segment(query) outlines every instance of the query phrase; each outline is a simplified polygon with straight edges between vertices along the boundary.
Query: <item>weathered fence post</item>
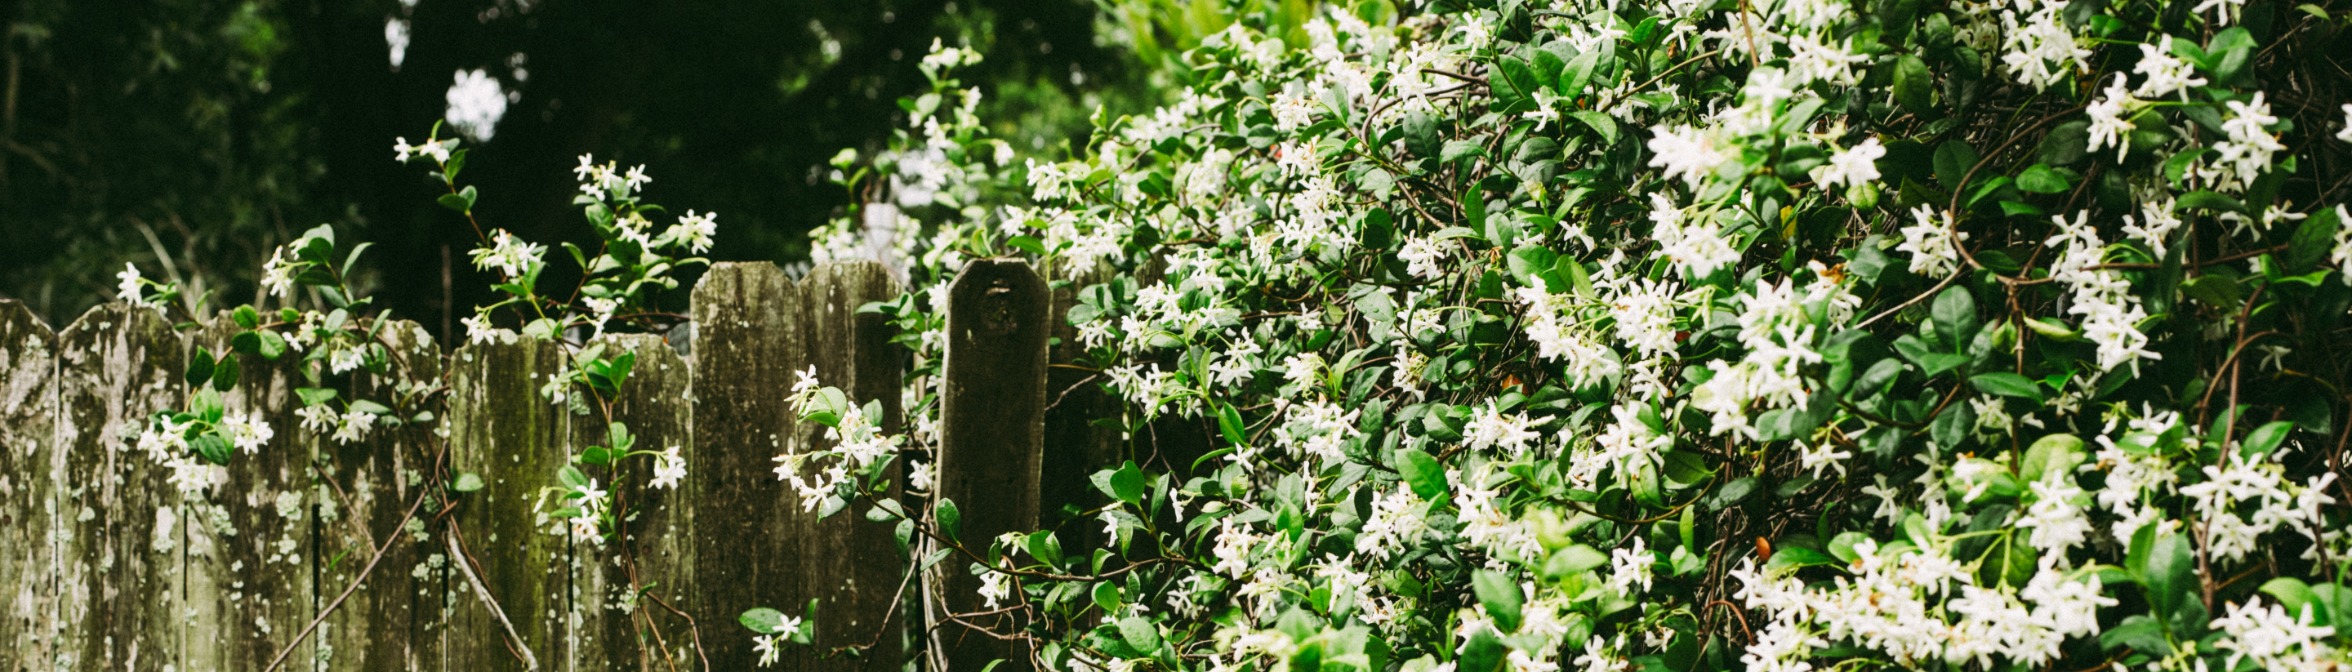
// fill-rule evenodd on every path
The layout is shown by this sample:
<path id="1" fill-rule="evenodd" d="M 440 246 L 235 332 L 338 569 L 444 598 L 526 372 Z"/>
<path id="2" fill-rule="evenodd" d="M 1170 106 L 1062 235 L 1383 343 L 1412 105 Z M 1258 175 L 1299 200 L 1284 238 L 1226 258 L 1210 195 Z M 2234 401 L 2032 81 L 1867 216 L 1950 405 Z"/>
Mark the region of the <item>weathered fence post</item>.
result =
<path id="1" fill-rule="evenodd" d="M 184 609 L 173 621 L 184 628 L 182 653 L 173 660 L 178 669 L 258 670 L 269 664 L 315 616 L 314 572 L 325 560 L 314 556 L 315 488 L 310 473 L 311 438 L 297 427 L 295 387 L 300 384 L 293 356 L 272 362 L 258 357 L 238 357 L 239 383 L 221 398 L 227 412 L 249 414 L 273 428 L 275 436 L 259 450 L 237 451 L 226 467 L 228 481 L 217 485 L 206 499 L 182 502 L 176 492 L 165 495 L 179 522 L 177 538 L 167 539 L 159 529 L 153 552 L 174 554 L 184 566 Z M 224 314 L 195 332 L 187 352 L 217 358 L 231 351 L 230 339 L 240 329 Z M 316 652 L 315 640 L 305 640 L 289 658 L 291 669 L 309 669 Z M 159 470 L 161 465 L 145 464 L 142 469 Z"/>
<path id="2" fill-rule="evenodd" d="M 756 606 L 793 607 L 770 602 L 803 584 L 796 567 L 787 564 L 801 541 L 787 537 L 803 514 L 788 487 L 770 475 L 771 457 L 784 451 L 796 424 L 785 396 L 806 352 L 803 339 L 799 288 L 779 268 L 767 263 L 718 263 L 699 282 L 691 298 L 696 340 L 692 349 L 696 374 L 691 384 L 695 450 L 689 457 L 687 498 L 697 509 L 696 534 L 691 551 L 696 598 L 691 609 L 702 623 L 704 646 L 717 669 L 747 669 L 754 661 L 749 635 L 735 624 L 736 615 Z"/>
<path id="3" fill-rule="evenodd" d="M 982 260 L 968 263 L 950 288 L 943 387 L 939 497 L 957 504 L 961 517 L 959 541 L 978 552 L 1000 533 L 1033 530 L 1038 524 L 1044 405 L 1048 295 L 1046 285 L 1024 261 Z M 996 658 L 1006 660 L 1000 670 L 1031 670 L 1031 651 L 965 628 L 949 626 L 934 633 L 949 671 L 976 672 Z M 943 606 L 954 615 L 988 611 L 978 593 L 981 580 L 966 570 L 972 560 L 959 555 L 936 564 L 946 598 Z M 1012 621 L 1007 617 L 975 617 L 967 620 L 983 625 Z"/>
<path id="4" fill-rule="evenodd" d="M 452 599 L 474 600 L 472 593 L 447 594 L 460 582 L 440 537 L 414 535 L 401 521 L 420 494 L 444 487 L 421 476 L 432 471 L 437 431 L 449 418 L 435 417 L 428 422 L 378 428 L 362 441 L 344 445 L 321 439 L 309 443 L 322 494 L 319 507 L 337 514 L 320 516 L 314 561 L 323 563 L 316 585 L 317 601 L 322 609 L 357 578 L 374 549 L 389 542 L 384 557 L 362 587 L 328 617 L 314 637 L 323 663 L 315 669 L 343 671 L 443 670 Z M 446 358 L 429 334 L 415 322 L 397 319 L 380 331 L 402 381 L 357 376 L 342 393 L 352 398 L 387 399 L 397 394 L 404 381 L 411 390 L 431 389 L 441 378 Z M 429 503 L 416 515 L 429 519 L 435 512 Z M 297 429 L 293 425 L 279 426 L 280 438 Z M 427 531 L 424 519 L 415 529 Z"/>
<path id="5" fill-rule="evenodd" d="M 720 669 L 747 669 L 755 660 L 748 633 L 735 623 L 736 616 L 752 607 L 769 606 L 797 617 L 812 598 L 820 603 L 813 646 L 784 649 L 779 662 L 788 670 L 898 669 L 902 647 L 887 615 L 902 575 L 890 529 L 846 512 L 820 521 L 773 472 L 776 455 L 817 449 L 820 433 L 798 422 L 786 399 L 799 374 L 812 365 L 822 383 L 840 388 L 857 401 L 881 400 L 886 429 L 897 423 L 901 357 L 883 316 L 855 312 L 862 304 L 892 297 L 898 290 L 885 271 L 873 264 L 827 264 L 796 285 L 772 264 L 721 264 L 706 274 L 694 294 L 694 431 L 697 449 L 690 460 L 689 490 L 698 520 L 693 553 L 696 603 L 713 665 Z M 837 648 L 869 646 L 857 656 L 825 656 Z"/>
<path id="6" fill-rule="evenodd" d="M 563 349 L 555 343 L 527 341 L 467 345 L 453 354 L 448 427 L 453 474 L 478 473 L 485 487 L 469 495 L 457 520 L 468 558 L 453 552 L 448 560 L 457 570 L 452 590 L 458 592 L 449 657 L 452 669 L 562 669 L 576 643 L 566 617 L 576 596 L 571 542 L 539 524 L 537 503 L 542 490 L 568 461 L 569 413 L 539 396 L 540 383 L 562 368 Z M 508 638 L 520 640 L 510 652 Z"/>
<path id="7" fill-rule="evenodd" d="M 161 670 L 181 656 L 179 558 L 157 552 L 158 528 L 179 496 L 167 481 L 166 470 L 155 469 L 133 444 L 149 413 L 182 403 L 183 342 L 163 316 L 149 308 L 113 303 L 91 309 L 59 334 L 58 417 L 50 466 L 60 488 L 58 508 L 60 544 L 58 609 L 62 633 L 57 638 L 59 667 L 87 670 Z"/>
<path id="8" fill-rule="evenodd" d="M 654 600 L 676 607 L 692 593 L 691 565 L 695 507 L 677 490 L 651 488 L 656 462 L 644 457 L 623 459 L 617 480 L 609 486 L 617 511 L 631 512 L 622 527 L 626 535 L 602 546 L 575 546 L 577 597 L 571 607 L 581 650 L 576 659 L 580 669 L 612 670 L 633 669 L 694 669 L 698 663 L 692 653 L 692 633 L 686 623 Z M 686 363 L 659 336 L 632 334 L 600 337 L 607 358 L 633 352 L 634 365 L 614 406 L 613 418 L 627 427 L 635 442 L 633 451 L 661 452 L 676 446 L 683 457 L 692 455 L 691 408 L 685 401 L 693 378 Z M 594 415 L 574 418 L 571 446 L 609 445 L 607 428 Z M 632 549 L 627 562 L 617 544 L 624 542 Z M 632 586 L 645 586 L 648 597 L 636 596 Z M 649 624 L 659 629 L 642 635 L 639 627 Z M 647 650 L 658 655 L 640 657 Z"/>
<path id="9" fill-rule="evenodd" d="M 51 474 L 53 418 L 56 412 L 56 335 L 19 302 L 0 299 L 0 672 L 51 669 L 55 652 L 57 590 L 50 531 L 55 528 L 57 493 Z"/>
<path id="10" fill-rule="evenodd" d="M 835 659 L 815 669 L 897 671 L 905 648 L 896 627 L 905 621 L 893 608 L 903 585 L 912 591 L 891 526 L 866 520 L 855 508 L 818 521 L 812 513 L 801 513 L 806 536 L 801 537 L 798 561 L 805 567 L 811 590 L 805 597 L 821 600 L 811 649 L 820 653 L 851 646 L 872 646 L 853 659 Z M 888 271 L 874 261 L 818 265 L 800 284 L 809 364 L 815 366 L 819 380 L 843 390 L 855 404 L 878 403 L 883 413 L 872 420 L 885 432 L 899 431 L 905 350 L 891 341 L 892 326 L 883 314 L 857 312 L 863 304 L 895 297 L 900 290 Z M 827 449 L 816 425 L 802 425 L 794 452 Z M 904 462 L 888 466 L 886 496 L 898 496 Z"/>

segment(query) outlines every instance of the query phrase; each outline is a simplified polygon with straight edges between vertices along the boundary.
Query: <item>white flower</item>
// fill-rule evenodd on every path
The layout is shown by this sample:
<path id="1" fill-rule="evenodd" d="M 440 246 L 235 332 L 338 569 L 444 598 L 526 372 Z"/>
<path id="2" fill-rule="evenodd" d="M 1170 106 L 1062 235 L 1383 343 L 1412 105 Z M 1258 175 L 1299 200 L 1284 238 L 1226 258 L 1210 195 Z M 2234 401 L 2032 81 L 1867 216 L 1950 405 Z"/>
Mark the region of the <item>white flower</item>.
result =
<path id="1" fill-rule="evenodd" d="M 1632 538 L 1630 547 L 1620 547 L 1612 550 L 1611 573 L 1608 581 L 1612 590 L 1628 595 L 1639 595 L 1631 589 L 1638 587 L 1640 592 L 1647 592 L 1651 588 L 1656 560 L 1655 555 L 1646 549 L 1646 542 L 1637 534 Z"/>
<path id="2" fill-rule="evenodd" d="M 520 278 L 537 267 L 547 250 L 544 246 L 525 242 L 507 231 L 500 228 L 493 233 L 490 247 L 478 247 L 470 252 L 477 269 L 487 270 L 495 268 L 507 279 Z"/>
<path id="3" fill-rule="evenodd" d="M 247 413 L 239 412 L 230 414 L 223 419 L 221 427 L 223 433 L 238 450 L 251 452 L 261 448 L 274 438 L 274 430 L 265 422 Z"/>
<path id="4" fill-rule="evenodd" d="M 1655 154 L 1647 165 L 1663 168 L 1663 178 L 1670 179 L 1681 177 L 1690 188 L 1696 189 L 1700 181 L 1731 160 L 1731 156 L 1717 147 L 1711 133 L 1705 129 L 1683 125 L 1671 127 L 1660 125 L 1651 127 L 1653 137 L 1646 145 Z"/>
<path id="5" fill-rule="evenodd" d="M 340 444 L 354 443 L 364 439 L 366 435 L 372 428 L 377 416 L 358 410 L 348 410 L 339 419 L 332 439 Z"/>
<path id="6" fill-rule="evenodd" d="M 2352 143 L 2352 104 L 2347 104 L 2342 106 L 2346 118 L 2343 129 L 2334 136 L 2338 139 L 2345 142 Z"/>
<path id="7" fill-rule="evenodd" d="M 1286 133 L 1294 131 L 1311 123 L 1315 108 L 1314 102 L 1306 97 L 1293 95 L 1286 92 L 1275 95 L 1269 106 L 1275 118 L 1277 129 Z"/>
<path id="8" fill-rule="evenodd" d="M 1446 272 L 1443 263 L 1446 259 L 1446 249 L 1439 243 L 1428 238 L 1413 237 L 1407 239 L 1397 253 L 1398 258 L 1407 263 L 1407 271 L 1416 277 L 1426 279 L 1434 279 Z"/>
<path id="9" fill-rule="evenodd" d="M 125 302 L 141 306 L 154 306 L 159 304 L 144 295 L 143 288 L 144 280 L 135 265 L 130 263 L 125 263 L 124 270 L 117 273 L 118 285 L 118 297 Z"/>
<path id="10" fill-rule="evenodd" d="M 1484 408 L 1473 417 L 1464 432 L 1464 441 L 1471 449 L 1480 450 L 1500 448 L 1513 457 L 1525 454 L 1529 443 L 1539 438 L 1538 434 L 1528 428 L 1530 421 L 1524 413 L 1513 413 L 1506 417 L 1500 412 L 1496 402 L 1490 399 Z"/>
<path id="11" fill-rule="evenodd" d="M 2120 162 L 2124 160 L 2129 147 L 2128 134 L 2135 125 L 2124 117 L 2132 109 L 2140 104 L 2125 88 L 2125 75 L 2117 73 L 2109 86 L 2104 91 L 2104 98 L 2088 105 L 2086 111 L 2090 118 L 2087 152 L 2095 152 L 2106 146 L 2116 147 L 2116 160 Z"/>
<path id="12" fill-rule="evenodd" d="M 757 664 L 762 667 L 768 667 L 777 662 L 780 653 L 777 645 L 785 638 L 769 635 L 756 635 L 753 639 L 755 651 L 758 655 Z"/>
<path id="13" fill-rule="evenodd" d="M 683 244 L 695 254 L 702 254 L 711 247 L 716 232 L 715 213 L 700 214 L 690 209 L 687 214 L 681 218 L 664 233 L 664 238 L 675 244 Z"/>
<path id="14" fill-rule="evenodd" d="M 2206 80 L 2196 76 L 2192 65 L 2172 55 L 2173 36 L 2166 34 L 2156 43 L 2142 43 L 2137 45 L 2143 56 L 2134 68 L 2134 72 L 2145 75 L 2143 82 L 2133 93 L 2138 97 L 2148 99 L 2160 98 L 2176 93 L 2180 93 L 2180 99 L 2185 102 L 2187 98 L 2186 88 L 2208 84 Z"/>
<path id="15" fill-rule="evenodd" d="M 977 592 L 984 601 L 986 609 L 998 609 L 1002 600 L 1010 595 L 1010 583 L 1005 574 L 989 569 L 983 569 L 980 576 L 981 585 Z"/>
<path id="16" fill-rule="evenodd" d="M 664 453 L 657 457 L 653 477 L 649 484 L 653 488 L 665 488 L 674 489 L 682 478 L 686 475 L 686 464 L 681 455 L 679 446 L 670 446 Z"/>
<path id="17" fill-rule="evenodd" d="M 1814 180 L 1824 186 L 1849 186 L 1865 184 L 1878 180 L 1881 176 L 1875 165 L 1875 161 L 1885 156 L 1886 150 L 1876 137 L 1870 137 L 1855 146 L 1837 151 L 1825 165 L 1814 168 L 1811 174 Z"/>
<path id="18" fill-rule="evenodd" d="M 2143 203 L 2141 216 L 2124 215 L 2124 232 L 2133 239 L 2147 245 L 2156 258 L 2164 258 L 2168 251 L 2167 237 L 2184 224 L 2174 212 L 2175 199 L 2169 197 L 2160 202 L 2152 201 Z"/>
<path id="19" fill-rule="evenodd" d="M 2004 11 L 2000 17 L 2004 26 L 2005 51 L 2001 59 L 2018 82 L 2040 91 L 2064 79 L 2068 74 L 2088 67 L 2091 51 L 2078 44 L 2074 35 L 2060 16 L 2061 3 L 2040 3 L 2021 25 L 2015 11 Z"/>
<path id="20" fill-rule="evenodd" d="M 289 298 L 293 287 L 293 267 L 296 262 L 288 247 L 283 245 L 276 248 L 271 257 L 265 264 L 260 283 L 269 295 L 281 298 Z"/>
<path id="21" fill-rule="evenodd" d="M 1936 210 L 1929 205 L 1920 205 L 1912 211 L 1915 223 L 1900 230 L 1905 241 L 1895 249 L 1912 254 L 1908 269 L 1912 272 L 1933 277 L 1951 274 L 1958 269 L 1960 258 L 1956 242 L 1968 239 L 1969 234 L 1961 233 L 1955 238 L 1952 234 L 1950 216 L 1947 212 L 1939 218 Z"/>

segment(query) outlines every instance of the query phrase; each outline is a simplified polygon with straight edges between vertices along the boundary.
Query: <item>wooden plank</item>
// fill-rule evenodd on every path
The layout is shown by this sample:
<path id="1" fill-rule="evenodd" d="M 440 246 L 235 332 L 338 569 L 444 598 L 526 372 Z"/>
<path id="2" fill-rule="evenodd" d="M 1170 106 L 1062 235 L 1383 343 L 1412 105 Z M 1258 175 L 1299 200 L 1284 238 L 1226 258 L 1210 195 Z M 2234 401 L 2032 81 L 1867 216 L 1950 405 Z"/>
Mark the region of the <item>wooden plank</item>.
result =
<path id="1" fill-rule="evenodd" d="M 791 535 L 805 531 L 807 518 L 787 486 L 772 475 L 773 459 L 800 433 L 786 397 L 805 354 L 800 288 L 771 263 L 718 263 L 702 279 L 693 293 L 695 375 L 692 380 L 693 446 L 684 495 L 692 501 L 695 531 L 692 555 L 696 613 L 713 670 L 752 669 L 755 660 L 750 634 L 734 621 L 744 611 L 761 605 L 792 611 L 806 600 L 804 574 L 789 561 L 798 555 L 800 541 Z M 783 670 L 814 669 L 815 659 L 804 648 L 790 653 Z"/>
<path id="2" fill-rule="evenodd" d="M 837 657 L 806 669 L 839 670 L 899 670 L 903 663 L 903 612 L 892 608 L 895 601 L 912 592 L 891 525 L 864 520 L 862 506 L 819 521 L 804 513 L 794 534 L 803 542 L 792 562 L 806 569 L 809 591 L 775 607 L 782 609 L 805 604 L 811 598 L 821 600 L 812 647 L 816 652 L 832 652 L 847 647 L 865 647 L 857 658 Z M 877 421 L 885 432 L 896 432 L 902 420 L 904 349 L 890 341 L 894 328 L 883 314 L 857 312 L 864 304 L 897 296 L 899 288 L 886 268 L 870 261 L 820 265 L 801 283 L 809 362 L 814 364 L 820 381 L 843 390 L 854 404 L 878 401 L 884 413 Z M 795 451 L 831 448 L 816 438 L 814 427 L 805 427 Z M 889 497 L 898 497 L 904 464 L 894 463 L 888 468 Z"/>
<path id="3" fill-rule="evenodd" d="M 546 376 L 560 371 L 563 352 L 558 344 L 525 340 L 514 343 L 472 344 L 459 349 L 452 358 L 448 430 L 453 474 L 478 473 L 486 487 L 463 498 L 457 518 L 468 558 L 450 558 L 462 570 L 451 588 L 456 594 L 448 661 L 449 669 L 566 669 L 576 645 L 566 621 L 573 595 L 571 542 L 538 522 L 541 490 L 556 485 L 558 470 L 568 462 L 569 413 L 538 395 Z M 513 637 L 521 642 L 510 652 Z"/>
<path id="4" fill-rule="evenodd" d="M 571 606 L 573 627 L 580 633 L 582 669 L 643 670 L 694 669 L 693 632 L 687 620 L 638 595 L 639 588 L 683 611 L 690 593 L 693 513 L 677 490 L 651 488 L 657 461 L 643 456 L 625 459 L 614 469 L 584 465 L 587 474 L 610 482 L 617 509 L 631 512 L 621 536 L 601 547 L 577 546 L 579 596 Z M 614 406 L 614 419 L 626 425 L 635 439 L 633 450 L 661 452 L 675 445 L 683 456 L 691 451 L 691 406 L 685 402 L 692 376 L 686 362 L 657 335 L 631 334 L 599 338 L 610 358 L 624 351 L 635 353 L 635 363 Z M 594 415 L 575 419 L 572 435 L 573 446 L 608 445 L 606 428 Z M 714 625 L 727 625 L 726 620 L 712 619 Z"/>
<path id="5" fill-rule="evenodd" d="M 18 301 L 0 299 L 0 672 L 50 668 L 55 653 L 57 590 L 51 531 L 58 523 L 54 515 L 57 494 L 50 470 L 52 422 L 56 409 L 56 336 L 51 330 Z"/>
<path id="6" fill-rule="evenodd" d="M 227 481 L 204 498 L 178 502 L 179 558 L 184 576 L 183 618 L 178 619 L 183 650 L 179 669 L 259 670 L 267 666 L 314 617 L 313 569 L 322 559 L 313 556 L 314 490 L 308 471 L 312 437 L 300 430 L 294 389 L 302 381 L 293 353 L 274 362 L 254 356 L 239 357 L 240 383 L 221 397 L 229 416 L 248 415 L 272 427 L 273 438 L 259 450 L 237 451 L 226 466 Z M 241 329 L 222 314 L 191 335 L 190 359 L 201 349 L 215 359 L 230 351 L 230 338 Z M 306 663 L 315 657 L 316 647 L 307 640 L 290 655 L 288 661 Z"/>
<path id="7" fill-rule="evenodd" d="M 377 569 L 349 599 L 328 616 L 318 633 L 318 665 L 301 669 L 383 672 L 444 669 L 444 640 L 453 607 L 450 581 L 464 582 L 454 574 L 445 545 L 425 525 L 439 505 L 427 502 L 413 530 L 401 520 L 420 495 L 441 485 L 432 482 L 433 458 L 447 443 L 435 434 L 441 417 L 425 422 L 378 428 L 362 441 L 344 445 L 325 440 L 310 443 L 321 489 L 318 496 L 320 510 L 315 558 L 334 566 L 320 570 L 316 598 L 322 609 L 351 584 L 379 544 L 391 543 Z M 387 402 L 404 396 L 401 391 L 433 390 L 442 379 L 444 357 L 428 332 L 419 324 L 401 319 L 385 326 L 379 333 L 400 375 L 387 380 L 359 376 L 339 389 L 344 396 Z M 423 408 L 439 405 L 428 399 Z"/>
<path id="8" fill-rule="evenodd" d="M 176 552 L 158 552 L 158 524 L 176 524 L 167 505 L 179 497 L 162 470 L 136 448 L 134 439 L 150 413 L 182 405 L 183 342 L 164 317 L 152 309 L 115 303 L 92 308 L 59 334 L 59 412 L 54 429 L 56 454 L 51 463 L 62 490 L 57 514 L 67 523 L 60 528 L 58 664 L 71 669 L 160 670 L 172 665 L 181 648 L 176 624 L 181 586 Z"/>
<path id="9" fill-rule="evenodd" d="M 960 505 L 962 542 L 976 550 L 1004 532 L 1031 530 L 1037 527 L 1045 395 L 1046 313 L 1050 299 L 1045 284 L 1024 261 L 982 260 L 968 264 L 950 288 L 944 370 L 939 495 Z M 1006 659 L 1000 670 L 1031 670 L 1030 653 L 981 634 L 950 626 L 940 631 L 948 670 L 979 670 L 993 659 Z M 960 557 L 941 562 L 946 608 L 959 615 L 984 611 L 978 592 L 981 580 L 965 570 L 970 561 Z M 1004 622 L 998 617 L 979 617 L 974 622 L 985 625 Z"/>

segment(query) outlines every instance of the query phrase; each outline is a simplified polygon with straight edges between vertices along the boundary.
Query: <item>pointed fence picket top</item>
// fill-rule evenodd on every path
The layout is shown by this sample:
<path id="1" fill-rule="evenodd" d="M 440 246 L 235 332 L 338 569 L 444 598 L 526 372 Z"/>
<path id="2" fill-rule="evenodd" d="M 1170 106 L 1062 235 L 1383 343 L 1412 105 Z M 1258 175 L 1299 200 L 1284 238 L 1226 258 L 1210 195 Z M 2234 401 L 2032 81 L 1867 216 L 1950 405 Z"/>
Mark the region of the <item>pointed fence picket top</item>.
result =
<path id="1" fill-rule="evenodd" d="M 952 502 L 960 519 L 958 541 L 969 553 L 954 553 L 934 566 L 944 598 L 930 617 L 987 625 L 1010 623 L 1010 616 L 987 606 L 979 595 L 981 578 L 966 570 L 998 534 L 1030 531 L 1038 526 L 1047 356 L 1047 312 L 1051 298 L 1044 282 L 1024 261 L 982 260 L 968 263 L 949 289 L 938 486 L 942 512 Z M 1032 651 L 952 623 L 937 630 L 934 659 L 950 670 L 979 670 L 1002 658 L 1001 670 L 1031 670 Z"/>
<path id="2" fill-rule="evenodd" d="M 413 322 L 388 322 L 374 335 L 402 375 L 357 374 L 310 381 L 298 350 L 275 362 L 240 354 L 239 383 L 221 402 L 274 428 L 267 445 L 235 454 L 224 482 L 206 498 L 185 499 L 134 439 L 154 411 L 183 409 L 192 388 L 183 375 L 192 356 L 228 353 L 237 328 L 218 318 L 180 330 L 155 309 L 110 303 L 53 333 L 16 302 L 0 300 L 0 643 L 0 671 L 261 669 L 284 653 L 287 670 L 750 669 L 758 658 L 737 615 L 761 605 L 799 616 L 815 601 L 814 646 L 787 646 L 776 670 L 900 670 L 916 645 L 942 655 L 931 668 L 978 669 L 999 657 L 1024 670 L 1030 655 L 944 621 L 978 609 L 969 556 L 937 563 L 933 579 L 916 580 L 886 514 L 863 502 L 821 519 L 775 474 L 776 456 L 831 449 L 820 428 L 797 421 L 787 398 L 802 371 L 878 409 L 884 431 L 902 432 L 901 391 L 909 355 L 887 314 L 860 310 L 903 290 L 875 263 L 822 264 L 797 282 L 772 264 L 716 264 L 693 291 L 692 326 L 673 335 L 600 337 L 608 353 L 633 352 L 637 361 L 613 411 L 645 453 L 677 449 L 687 471 L 675 488 L 653 487 L 655 460 L 633 457 L 618 471 L 585 467 L 629 514 L 629 553 L 551 532 L 540 498 L 585 446 L 610 444 L 600 414 L 578 414 L 540 394 L 570 352 L 556 343 L 492 341 L 444 351 Z M 960 505 L 962 540 L 976 549 L 997 533 L 1038 526 L 1049 295 L 1043 282 L 1020 262 L 973 262 L 951 289 L 936 489 Z M 362 439 L 343 442 L 300 427 L 298 387 L 332 388 L 342 399 L 411 399 Z M 907 470 L 929 457 L 912 455 L 892 465 L 876 484 L 923 516 L 928 499 L 902 492 Z M 445 454 L 452 477 L 470 473 L 483 487 L 469 493 L 427 478 Z M 422 412 L 440 395 L 448 396 L 445 417 Z M 1056 481 L 1084 478 L 1081 468 L 1056 470 Z"/>
<path id="3" fill-rule="evenodd" d="M 53 420 L 56 413 L 57 340 L 54 333 L 19 302 L 0 299 L 0 672 L 47 668 L 54 659 L 58 613 L 55 548 L 48 532 L 57 525 L 55 514 L 58 492 L 51 474 Z"/>

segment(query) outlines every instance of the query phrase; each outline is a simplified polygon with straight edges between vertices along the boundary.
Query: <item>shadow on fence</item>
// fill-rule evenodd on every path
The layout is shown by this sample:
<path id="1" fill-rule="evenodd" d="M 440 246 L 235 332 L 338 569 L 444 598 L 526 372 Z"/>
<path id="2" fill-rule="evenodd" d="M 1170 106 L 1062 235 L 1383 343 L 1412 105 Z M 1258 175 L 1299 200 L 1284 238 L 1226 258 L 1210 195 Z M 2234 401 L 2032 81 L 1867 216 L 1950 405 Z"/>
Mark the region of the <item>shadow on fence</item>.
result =
<path id="1" fill-rule="evenodd" d="M 637 669 L 639 650 L 660 650 L 682 669 L 700 669 L 688 641 L 639 642 L 631 620 L 655 606 L 629 592 L 630 573 L 656 597 L 697 619 L 712 670 L 751 669 L 755 654 L 735 615 L 758 605 L 788 610 L 820 600 L 816 645 L 788 650 L 779 670 L 899 669 L 910 645 L 928 648 L 932 667 L 976 670 L 993 657 L 1027 658 L 1001 643 L 946 627 L 906 628 L 950 610 L 974 611 L 972 580 L 953 559 L 923 582 L 910 581 L 890 526 L 863 521 L 856 509 L 819 522 L 773 474 L 775 455 L 818 447 L 818 432 L 797 422 L 786 399 L 797 373 L 813 365 L 822 381 L 886 408 L 886 427 L 897 427 L 905 355 L 884 316 L 855 310 L 901 291 L 877 264 L 822 265 L 797 283 L 771 264 L 717 264 L 693 291 L 690 357 L 650 335 L 608 337 L 639 357 L 616 414 L 648 449 L 680 448 L 690 467 L 678 489 L 651 490 L 643 468 L 611 489 L 643 512 L 627 525 L 638 562 L 625 568 L 609 552 L 548 533 L 535 504 L 559 467 L 604 430 L 539 397 L 539 386 L 561 367 L 562 350 L 551 343 L 472 344 L 445 355 L 415 323 L 395 322 L 384 331 L 417 386 L 447 379 L 450 473 L 479 473 L 486 487 L 457 499 L 458 537 L 400 524 L 431 469 L 429 426 L 411 425 L 344 446 L 297 430 L 294 359 L 247 362 L 227 407 L 258 412 L 278 431 L 266 449 L 239 453 L 210 502 L 180 502 L 165 473 L 132 445 L 147 413 L 181 405 L 183 363 L 197 346 L 220 352 L 233 328 L 224 321 L 180 333 L 154 311 L 109 303 L 54 333 L 19 304 L 0 300 L 0 645 L 0 670 L 260 670 L 345 590 L 380 545 L 382 564 L 296 649 L 286 670 Z M 974 262 L 951 288 L 939 490 L 963 505 L 966 539 L 1038 525 L 1049 328 L 1064 306 L 1022 262 Z M 861 656 L 819 659 L 816 650 L 871 645 Z M 945 585 L 946 605 L 925 599 L 924 585 Z M 356 376 L 350 386 L 399 386 L 403 382 Z M 1088 471 L 1058 465 L 1056 479 Z"/>

